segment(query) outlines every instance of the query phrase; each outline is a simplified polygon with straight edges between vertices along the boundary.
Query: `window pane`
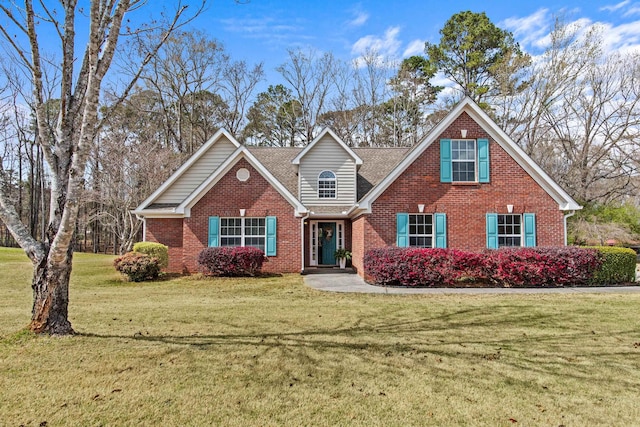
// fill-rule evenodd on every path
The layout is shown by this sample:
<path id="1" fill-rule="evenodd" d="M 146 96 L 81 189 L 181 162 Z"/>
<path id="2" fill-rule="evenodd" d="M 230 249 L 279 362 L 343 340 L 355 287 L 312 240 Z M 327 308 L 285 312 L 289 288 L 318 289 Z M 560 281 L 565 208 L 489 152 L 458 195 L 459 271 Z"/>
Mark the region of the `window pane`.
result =
<path id="1" fill-rule="evenodd" d="M 220 240 L 220 246 L 241 246 L 241 237 L 221 237 Z"/>
<path id="2" fill-rule="evenodd" d="M 451 154 L 452 158 L 452 178 L 454 182 L 472 182 L 476 181 L 475 167 L 476 159 L 476 155 L 475 140 L 452 140 L 452 150 Z"/>
<path id="3" fill-rule="evenodd" d="M 522 241 L 521 232 L 521 215 L 513 214 L 500 214 L 498 217 L 498 247 L 506 247 L 521 246 Z"/>
<path id="4" fill-rule="evenodd" d="M 265 251 L 265 237 L 246 237 L 245 240 L 245 246 L 249 246 L 257 248 L 263 251 Z"/>
<path id="5" fill-rule="evenodd" d="M 336 175 L 331 171 L 322 171 L 318 176 L 318 198 L 336 198 Z"/>
<path id="6" fill-rule="evenodd" d="M 433 247 L 433 216 L 430 214 L 409 214 L 409 246 L 420 247 Z"/>

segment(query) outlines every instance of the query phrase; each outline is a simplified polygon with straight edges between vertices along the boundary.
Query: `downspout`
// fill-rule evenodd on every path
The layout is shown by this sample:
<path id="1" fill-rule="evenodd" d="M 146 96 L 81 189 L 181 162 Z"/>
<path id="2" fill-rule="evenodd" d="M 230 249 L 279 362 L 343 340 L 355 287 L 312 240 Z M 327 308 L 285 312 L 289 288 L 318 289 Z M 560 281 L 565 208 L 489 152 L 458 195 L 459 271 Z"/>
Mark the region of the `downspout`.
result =
<path id="1" fill-rule="evenodd" d="M 302 217 L 301 222 L 301 236 L 300 234 L 301 240 L 301 275 L 304 271 L 305 265 L 305 234 L 304 230 L 305 222 L 310 216 L 310 212 L 307 212 L 306 216 Z"/>
<path id="2" fill-rule="evenodd" d="M 567 228 L 567 219 L 572 216 L 575 215 L 576 211 L 574 210 L 573 210 L 568 214 L 564 215 L 563 219 L 564 231 L 564 244 L 566 247 L 568 243 Z"/>

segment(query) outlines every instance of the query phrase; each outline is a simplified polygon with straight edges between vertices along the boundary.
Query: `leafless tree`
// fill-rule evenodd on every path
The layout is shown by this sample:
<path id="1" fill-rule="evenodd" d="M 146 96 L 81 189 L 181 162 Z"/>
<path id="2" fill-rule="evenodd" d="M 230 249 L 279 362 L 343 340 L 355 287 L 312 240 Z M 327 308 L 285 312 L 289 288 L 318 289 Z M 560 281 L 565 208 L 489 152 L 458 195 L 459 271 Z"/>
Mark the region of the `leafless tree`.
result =
<path id="1" fill-rule="evenodd" d="M 333 86 L 336 67 L 336 60 L 331 53 L 320 53 L 311 49 L 306 51 L 300 50 L 288 50 L 289 61 L 279 66 L 277 70 L 287 82 L 302 110 L 301 119 L 303 124 L 305 144 L 312 141 L 317 130 L 318 118 L 327 111 L 327 106 Z"/>
<path id="2" fill-rule="evenodd" d="M 86 166 L 102 122 L 99 116 L 99 99 L 105 77 L 111 66 L 122 35 L 145 30 L 130 28 L 125 25 L 126 17 L 145 4 L 142 0 L 94 0 L 81 12 L 76 0 L 63 1 L 55 11 L 42 2 L 27 0 L 22 4 L 2 2 L 0 9 L 5 18 L 0 25 L 0 33 L 5 51 L 11 53 L 28 78 L 31 95 L 25 100 L 34 112 L 37 140 L 48 168 L 51 185 L 50 209 L 44 240 L 34 238 L 20 218 L 4 186 L 0 186 L 0 217 L 33 263 L 33 300 L 32 317 L 29 328 L 37 333 L 64 334 L 74 333 L 68 317 L 69 281 L 72 265 L 74 231 L 83 193 Z M 129 58 L 140 66 L 122 90 L 122 100 L 128 94 L 145 66 L 184 19 L 186 7 L 178 3 L 176 11 L 166 23 L 157 23 L 164 28 L 162 35 L 139 59 Z M 58 69 L 57 98 L 59 103 L 58 114 L 52 125 L 47 120 L 47 83 L 45 70 L 50 67 Z M 59 38 L 61 50 L 57 63 L 46 61 L 42 54 L 42 38 L 51 36 Z M 87 28 L 78 24 L 85 22 L 85 13 Z"/>
<path id="3" fill-rule="evenodd" d="M 599 202 L 606 203 L 636 192 L 634 177 L 637 173 L 640 115 L 640 54 L 604 54 L 601 50 L 601 34 L 598 28 L 591 28 L 585 31 L 578 27 L 565 25 L 559 20 L 550 36 L 551 45 L 527 75 L 526 89 L 516 95 L 503 97 L 496 105 L 496 112 L 502 126 L 548 173 L 577 199 L 585 203 Z"/>

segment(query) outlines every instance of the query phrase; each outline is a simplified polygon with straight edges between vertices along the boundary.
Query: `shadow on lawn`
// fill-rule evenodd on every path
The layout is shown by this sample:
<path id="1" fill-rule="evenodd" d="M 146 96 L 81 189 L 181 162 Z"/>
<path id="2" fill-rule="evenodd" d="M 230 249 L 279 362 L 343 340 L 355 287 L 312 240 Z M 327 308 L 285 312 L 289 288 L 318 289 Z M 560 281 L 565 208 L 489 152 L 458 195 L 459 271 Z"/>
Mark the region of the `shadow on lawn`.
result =
<path id="1" fill-rule="evenodd" d="M 322 328 L 293 331 L 238 333 L 202 335 L 154 335 L 139 332 L 129 335 L 80 333 L 81 336 L 104 339 L 123 339 L 183 346 L 205 350 L 251 353 L 259 351 L 251 357 L 258 358 L 275 351 L 287 357 L 326 363 L 331 360 L 337 364 L 354 357 L 366 362 L 401 371 L 408 365 L 427 366 L 437 369 L 444 358 L 453 363 L 458 360 L 471 366 L 482 363 L 508 365 L 514 368 L 544 375 L 557 375 L 560 371 L 562 376 L 593 380 L 592 364 L 613 363 L 637 353 L 631 344 L 627 353 L 623 347 L 611 348 L 597 340 L 605 340 L 607 336 L 598 336 L 593 330 L 578 330 L 579 323 L 567 318 L 566 313 L 556 315 L 527 312 L 522 306 L 503 305 L 499 307 L 482 307 L 465 309 L 410 321 L 381 322 L 379 317 L 360 318 L 355 324 L 336 328 Z M 617 332 L 616 337 L 633 339 L 635 330 Z M 458 375 L 445 369 L 444 375 Z M 232 324 L 228 328 L 238 328 Z"/>

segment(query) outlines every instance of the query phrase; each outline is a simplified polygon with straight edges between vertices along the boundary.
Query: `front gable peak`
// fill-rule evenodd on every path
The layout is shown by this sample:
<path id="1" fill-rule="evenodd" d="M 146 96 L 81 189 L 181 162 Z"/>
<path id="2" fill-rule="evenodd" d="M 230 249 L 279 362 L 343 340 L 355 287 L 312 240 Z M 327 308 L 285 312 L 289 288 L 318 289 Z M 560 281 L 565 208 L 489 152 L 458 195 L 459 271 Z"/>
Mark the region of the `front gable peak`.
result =
<path id="1" fill-rule="evenodd" d="M 321 140 L 327 136 L 330 136 L 355 162 L 356 166 L 362 165 L 362 160 L 351 148 L 346 145 L 342 139 L 335 134 L 332 130 L 327 127 L 323 129 L 321 133 L 310 143 L 292 160 L 292 164 L 296 165 L 300 164 L 302 158 L 312 150 Z"/>

